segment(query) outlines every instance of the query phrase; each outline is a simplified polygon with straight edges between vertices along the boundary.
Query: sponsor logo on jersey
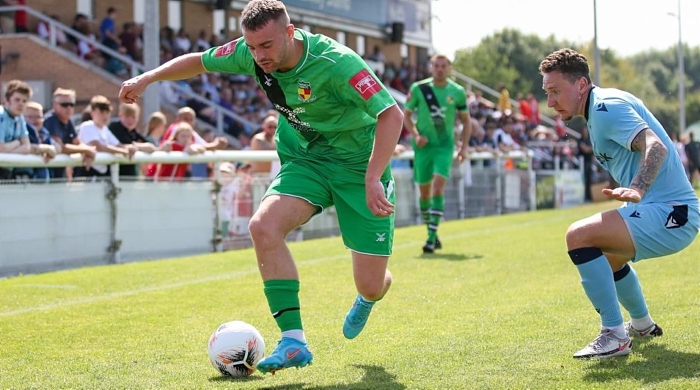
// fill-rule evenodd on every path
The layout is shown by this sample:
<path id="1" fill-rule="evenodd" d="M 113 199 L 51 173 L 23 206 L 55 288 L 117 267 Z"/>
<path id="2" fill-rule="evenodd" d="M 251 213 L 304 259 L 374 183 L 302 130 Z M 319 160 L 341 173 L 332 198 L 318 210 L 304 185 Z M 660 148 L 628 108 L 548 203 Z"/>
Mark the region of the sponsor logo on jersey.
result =
<path id="1" fill-rule="evenodd" d="M 448 104 L 453 104 L 454 102 L 454 98 L 451 96 L 447 96 L 446 100 Z"/>
<path id="2" fill-rule="evenodd" d="M 298 81 L 298 95 L 301 102 L 308 103 L 315 101 L 316 97 L 312 95 L 311 87 L 309 82 L 303 81 Z"/>
<path id="3" fill-rule="evenodd" d="M 224 56 L 231 54 L 234 50 L 238 41 L 239 40 L 233 40 L 223 45 L 218 47 L 215 52 L 215 57 L 219 57 Z"/>
<path id="4" fill-rule="evenodd" d="M 349 84 L 354 87 L 357 92 L 366 100 L 368 100 L 375 94 L 381 90 L 381 86 L 377 80 L 370 74 L 368 70 L 364 69 L 357 73 L 350 79 Z"/>

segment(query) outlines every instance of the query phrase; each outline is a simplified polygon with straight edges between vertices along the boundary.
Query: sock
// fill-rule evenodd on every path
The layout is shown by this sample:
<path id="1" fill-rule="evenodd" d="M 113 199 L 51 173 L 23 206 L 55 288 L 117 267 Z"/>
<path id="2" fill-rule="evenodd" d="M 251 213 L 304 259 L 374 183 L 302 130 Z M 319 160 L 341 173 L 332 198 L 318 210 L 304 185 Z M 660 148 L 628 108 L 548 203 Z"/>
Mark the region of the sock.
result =
<path id="1" fill-rule="evenodd" d="M 301 318 L 299 298 L 298 294 L 300 289 L 298 280 L 277 280 L 269 280 L 264 282 L 264 292 L 266 297 L 272 314 L 278 326 L 282 332 L 293 331 L 297 330 L 302 332 L 300 339 L 298 333 L 292 332 L 293 337 L 305 343 Z"/>
<path id="2" fill-rule="evenodd" d="M 290 338 L 295 339 L 301 342 L 306 343 L 307 343 L 307 341 L 305 337 L 304 331 L 299 329 L 294 330 L 282 331 L 282 337 Z"/>
<path id="3" fill-rule="evenodd" d="M 570 257 L 577 268 L 581 277 L 581 283 L 586 294 L 596 310 L 600 315 L 603 327 L 612 329 L 623 324 L 622 314 L 618 303 L 613 275 L 606 257 L 605 257 L 600 249 L 591 247 L 585 247 L 572 250 L 568 252 Z"/>
<path id="4" fill-rule="evenodd" d="M 428 225 L 428 241 L 434 243 L 436 240 L 438 227 L 443 215 L 444 207 L 444 195 L 437 196 L 432 196 L 432 205 L 430 211 L 430 219 Z"/>
<path id="5" fill-rule="evenodd" d="M 608 329 L 616 336 L 622 339 L 626 339 L 628 337 L 624 324 L 619 325 L 610 327 L 603 327 L 602 330 L 604 329 Z"/>
<path id="6" fill-rule="evenodd" d="M 424 199 L 420 198 L 419 201 L 419 206 L 423 222 L 423 223 L 427 225 L 429 221 L 430 199 Z"/>
<path id="7" fill-rule="evenodd" d="M 618 299 L 622 305 L 630 314 L 632 326 L 638 330 L 644 330 L 652 326 L 654 322 L 649 314 L 647 305 L 638 278 L 636 271 L 629 264 L 625 264 L 622 268 L 614 273 L 614 277 Z"/>
<path id="8" fill-rule="evenodd" d="M 370 306 L 375 304 L 376 302 L 377 301 L 372 301 L 368 300 L 365 298 L 360 294 L 358 294 L 358 297 L 361 301 L 362 302 L 367 304 L 370 305 Z"/>

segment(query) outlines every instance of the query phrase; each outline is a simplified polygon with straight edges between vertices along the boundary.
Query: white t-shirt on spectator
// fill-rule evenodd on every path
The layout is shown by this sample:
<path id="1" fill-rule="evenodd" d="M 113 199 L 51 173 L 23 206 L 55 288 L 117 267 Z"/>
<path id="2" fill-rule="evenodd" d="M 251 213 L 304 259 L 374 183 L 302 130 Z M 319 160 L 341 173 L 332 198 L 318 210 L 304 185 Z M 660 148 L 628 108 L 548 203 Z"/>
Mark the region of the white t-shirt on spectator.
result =
<path id="1" fill-rule="evenodd" d="M 99 127 L 92 121 L 87 121 L 80 124 L 78 132 L 78 137 L 83 143 L 88 144 L 94 141 L 99 141 L 101 144 L 111 146 L 119 146 L 120 144 L 119 140 L 114 136 L 107 126 Z M 107 166 L 95 164 L 91 166 L 97 171 L 103 174 L 107 172 Z"/>

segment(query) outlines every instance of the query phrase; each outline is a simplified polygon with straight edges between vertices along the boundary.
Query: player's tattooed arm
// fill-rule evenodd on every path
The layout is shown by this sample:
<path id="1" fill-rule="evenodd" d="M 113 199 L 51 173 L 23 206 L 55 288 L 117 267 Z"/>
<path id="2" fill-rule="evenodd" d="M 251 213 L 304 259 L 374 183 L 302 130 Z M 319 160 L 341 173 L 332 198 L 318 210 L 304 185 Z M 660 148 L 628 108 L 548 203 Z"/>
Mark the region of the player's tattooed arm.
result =
<path id="1" fill-rule="evenodd" d="M 643 195 L 649 188 L 655 179 L 668 152 L 668 150 L 661 140 L 656 135 L 652 130 L 646 128 L 637 135 L 632 142 L 631 147 L 633 151 L 642 153 L 642 158 L 640 162 L 640 166 L 636 176 L 632 181 L 630 187 L 641 191 Z"/>

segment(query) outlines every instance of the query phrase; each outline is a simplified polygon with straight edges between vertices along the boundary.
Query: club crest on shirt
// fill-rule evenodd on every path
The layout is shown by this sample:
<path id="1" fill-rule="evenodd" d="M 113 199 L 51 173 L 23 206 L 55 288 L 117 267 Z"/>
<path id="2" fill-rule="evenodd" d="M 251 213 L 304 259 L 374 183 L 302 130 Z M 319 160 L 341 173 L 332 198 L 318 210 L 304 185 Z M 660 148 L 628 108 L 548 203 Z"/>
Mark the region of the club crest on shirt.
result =
<path id="1" fill-rule="evenodd" d="M 298 92 L 299 100 L 304 103 L 308 103 L 312 102 L 316 100 L 316 96 L 313 95 L 312 92 L 310 83 L 306 81 L 298 81 Z"/>
<path id="2" fill-rule="evenodd" d="M 454 98 L 451 96 L 447 96 L 446 100 L 448 104 L 450 104 L 454 103 Z"/>
<path id="3" fill-rule="evenodd" d="M 215 52 L 215 57 L 219 57 L 224 56 L 231 54 L 234 50 L 236 46 L 238 40 L 233 40 L 223 45 L 218 47 Z"/>

